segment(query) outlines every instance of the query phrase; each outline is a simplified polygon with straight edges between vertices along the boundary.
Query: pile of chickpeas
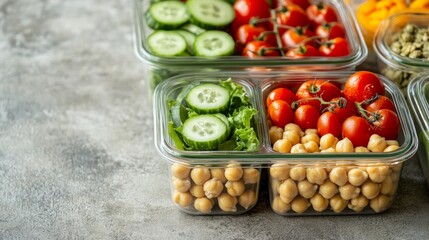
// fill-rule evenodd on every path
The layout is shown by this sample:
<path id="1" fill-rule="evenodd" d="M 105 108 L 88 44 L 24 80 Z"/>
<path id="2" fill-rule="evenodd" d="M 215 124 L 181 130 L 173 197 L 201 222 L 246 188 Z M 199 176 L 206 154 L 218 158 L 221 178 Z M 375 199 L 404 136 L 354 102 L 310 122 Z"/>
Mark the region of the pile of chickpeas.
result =
<path id="1" fill-rule="evenodd" d="M 357 212 L 361 212 L 366 209 L 377 213 L 387 210 L 396 194 L 402 163 L 356 163 L 338 162 L 314 165 L 307 165 L 279 163 L 273 164 L 269 170 L 271 193 L 271 205 L 273 210 L 279 214 L 315 212 L 329 212 L 340 213 L 347 210 Z M 283 153 L 346 152 L 389 152 L 399 149 L 399 143 L 395 140 L 387 140 L 375 134 L 371 136 L 367 147 L 354 147 L 350 140 L 346 138 L 340 140 L 330 134 L 319 137 L 316 129 L 308 129 L 304 132 L 294 123 L 286 125 L 284 129 L 274 126 L 270 128 L 269 134 L 274 151 Z"/>
<path id="2" fill-rule="evenodd" d="M 218 212 L 223 214 L 230 213 L 240 213 L 249 209 L 255 205 L 257 201 L 257 192 L 259 187 L 260 169 L 252 167 L 243 167 L 237 163 L 231 163 L 224 167 L 216 167 L 198 166 L 192 167 L 180 164 L 173 164 L 171 168 L 173 195 L 173 201 L 180 207 L 189 213 L 204 214 L 212 214 Z"/>

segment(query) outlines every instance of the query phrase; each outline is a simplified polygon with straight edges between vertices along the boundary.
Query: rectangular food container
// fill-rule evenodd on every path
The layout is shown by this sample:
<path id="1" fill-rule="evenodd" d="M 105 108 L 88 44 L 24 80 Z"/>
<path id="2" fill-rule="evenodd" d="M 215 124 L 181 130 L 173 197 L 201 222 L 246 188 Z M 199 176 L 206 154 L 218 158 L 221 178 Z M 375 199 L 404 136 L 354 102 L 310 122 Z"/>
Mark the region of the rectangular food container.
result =
<path id="1" fill-rule="evenodd" d="M 412 12 L 395 14 L 382 21 L 376 33 L 374 41 L 374 49 L 378 57 L 378 65 L 380 72 L 399 86 L 404 94 L 407 95 L 407 86 L 411 78 L 420 73 L 429 71 L 429 9 L 426 13 L 420 12 Z"/>
<path id="2" fill-rule="evenodd" d="M 418 75 L 417 77 L 413 78 L 408 86 L 408 99 L 410 103 L 411 108 L 413 111 L 414 115 L 419 138 L 419 143 L 418 156 L 425 176 L 428 181 L 428 187 L 429 185 L 429 167 L 428 169 L 429 161 L 429 96 L 429 75 Z"/>
<path id="3" fill-rule="evenodd" d="M 138 57 L 143 61 L 145 74 L 150 86 L 150 94 L 158 83 L 177 74 L 197 71 L 214 71 L 237 70 L 257 71 L 290 70 L 354 70 L 356 66 L 363 62 L 367 55 L 367 48 L 363 40 L 362 36 L 349 7 L 341 1 L 331 0 L 322 0 L 327 4 L 331 5 L 336 11 L 340 23 L 344 25 L 344 29 L 346 29 L 346 37 L 350 45 L 350 55 L 339 57 L 320 57 L 294 58 L 282 56 L 278 57 L 265 57 L 249 58 L 237 55 L 213 58 L 191 56 L 169 57 L 160 57 L 151 53 L 146 40 L 153 31 L 147 24 L 145 18 L 145 13 L 149 7 L 150 1 L 138 0 L 134 0 L 134 16 L 135 50 Z"/>
<path id="4" fill-rule="evenodd" d="M 256 203 L 259 189 L 261 185 L 260 173 L 263 169 L 268 169 L 269 189 L 271 207 L 275 213 L 286 216 L 303 215 L 339 215 L 379 213 L 389 208 L 396 195 L 403 162 L 409 159 L 417 149 L 417 140 L 415 130 L 408 110 L 405 106 L 405 100 L 398 87 L 384 77 L 379 75 L 385 85 L 386 93 L 396 107 L 401 126 L 397 141 L 399 146 L 392 152 L 314 153 L 277 153 L 271 145 L 269 122 L 266 115 L 265 103 L 268 93 L 273 89 L 280 86 L 298 86 L 307 80 L 322 79 L 341 86 L 353 72 L 344 71 L 332 72 L 289 72 L 251 73 L 243 71 L 207 72 L 181 74 L 159 84 L 154 93 L 155 144 L 160 155 L 169 162 L 172 199 L 180 209 L 188 213 L 197 215 L 218 214 L 238 214 L 246 212 Z M 229 79 L 242 86 L 249 95 L 251 103 L 258 111 L 252 123 L 260 143 L 259 147 L 251 151 L 188 151 L 180 149 L 175 145 L 169 131 L 170 114 L 168 100 L 175 99 L 186 86 L 200 82 L 217 83 L 217 81 Z M 200 175 L 205 171 L 205 180 L 200 182 L 198 186 L 204 185 L 214 174 L 209 174 L 209 170 L 216 169 L 225 173 L 219 178 L 224 178 L 228 169 L 239 165 L 238 173 L 249 195 L 235 197 L 236 200 L 229 198 L 230 202 L 235 203 L 234 211 L 226 211 L 219 207 L 217 197 L 212 201 L 204 200 L 208 206 L 213 206 L 210 212 L 198 210 L 200 202 L 196 203 L 197 197 L 184 191 L 197 184 L 189 177 L 194 169 L 198 169 L 196 175 Z M 180 176 L 175 174 L 177 166 L 182 166 Z M 178 188 L 184 185 L 188 186 L 181 190 L 186 193 L 179 193 Z M 222 193 L 226 193 L 228 187 L 224 183 Z M 251 177 L 244 177 L 246 171 L 251 172 Z M 337 182 L 340 177 L 345 177 L 342 184 Z M 177 178 L 186 179 L 187 183 L 177 180 Z M 248 181 L 247 178 L 255 180 Z"/>

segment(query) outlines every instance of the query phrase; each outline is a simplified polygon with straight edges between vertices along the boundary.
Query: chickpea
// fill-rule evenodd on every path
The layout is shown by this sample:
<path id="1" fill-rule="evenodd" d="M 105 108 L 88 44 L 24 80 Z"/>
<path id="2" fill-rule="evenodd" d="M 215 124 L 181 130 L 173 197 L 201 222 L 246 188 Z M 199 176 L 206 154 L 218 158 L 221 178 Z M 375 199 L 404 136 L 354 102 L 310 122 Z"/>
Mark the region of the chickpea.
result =
<path id="1" fill-rule="evenodd" d="M 317 188 L 317 185 L 312 184 L 306 180 L 302 180 L 304 181 L 300 181 L 297 185 L 299 194 L 303 197 L 308 199 L 312 197 L 316 192 Z"/>
<path id="2" fill-rule="evenodd" d="M 330 199 L 330 205 L 332 210 L 337 213 L 342 212 L 347 206 L 348 201 L 343 199 L 340 195 L 341 194 L 338 194 L 336 195 Z"/>
<path id="3" fill-rule="evenodd" d="M 307 134 L 309 135 L 304 135 L 301 139 L 301 143 L 304 144 L 308 142 L 313 141 L 318 145 L 319 145 L 320 141 L 320 139 L 318 135 L 316 134 Z"/>
<path id="4" fill-rule="evenodd" d="M 290 210 L 290 204 L 286 203 L 285 203 L 281 200 L 279 196 L 278 196 L 274 198 L 271 204 L 273 211 L 279 214 L 283 214 Z"/>
<path id="5" fill-rule="evenodd" d="M 323 153 L 336 153 L 336 150 L 334 148 L 330 147 L 331 148 L 324 149 L 319 152 Z"/>
<path id="6" fill-rule="evenodd" d="M 304 145 L 300 143 L 297 144 L 293 146 L 292 145 L 291 152 L 292 153 L 307 153 L 307 151 Z"/>
<path id="7" fill-rule="evenodd" d="M 398 183 L 393 182 L 392 188 L 391 189 L 389 193 L 388 194 L 388 195 L 393 197 L 394 196 L 396 195 L 398 186 Z"/>
<path id="8" fill-rule="evenodd" d="M 392 172 L 390 175 L 392 179 L 393 182 L 397 182 L 399 179 L 399 173 L 397 172 Z"/>
<path id="9" fill-rule="evenodd" d="M 360 192 L 361 191 L 359 187 L 353 186 L 352 184 L 348 183 L 346 185 L 339 187 L 339 191 L 342 198 L 346 200 L 349 200 L 355 198 L 359 196 Z"/>
<path id="10" fill-rule="evenodd" d="M 300 196 L 299 196 L 293 200 L 291 204 L 291 207 L 294 212 L 299 213 L 303 213 L 307 210 L 310 205 L 310 204 L 308 200 Z"/>
<path id="11" fill-rule="evenodd" d="M 372 134 L 370 137 L 367 147 L 370 151 L 375 152 L 383 152 L 384 150 L 387 146 L 387 144 L 384 137 L 382 137 L 376 134 Z"/>
<path id="12" fill-rule="evenodd" d="M 338 144 L 339 139 L 332 134 L 330 133 L 323 135 L 320 139 L 320 148 L 321 150 L 325 150 L 331 148 L 335 149 L 337 142 Z"/>
<path id="13" fill-rule="evenodd" d="M 193 198 L 191 194 L 187 192 L 184 193 L 180 192 L 176 192 L 173 196 L 173 201 L 181 207 L 183 207 L 184 208 L 189 206 L 192 202 Z"/>
<path id="14" fill-rule="evenodd" d="M 250 208 L 251 206 L 255 205 L 256 201 L 257 201 L 257 197 L 255 191 L 249 189 L 244 192 L 244 193 L 239 196 L 238 197 L 238 201 L 240 205 L 241 206 L 246 209 Z"/>
<path id="15" fill-rule="evenodd" d="M 369 167 L 368 166 L 367 171 L 369 175 L 369 178 L 373 181 L 377 183 L 379 183 L 383 182 L 388 174 L 389 170 L 389 167 L 387 166 L 377 166 L 373 167 Z"/>
<path id="16" fill-rule="evenodd" d="M 380 193 L 387 195 L 390 193 L 393 187 L 393 181 L 390 175 L 388 176 L 387 176 L 385 180 L 381 183 Z"/>
<path id="17" fill-rule="evenodd" d="M 200 197 L 202 198 L 197 198 L 194 202 L 194 208 L 198 211 L 203 213 L 207 213 L 211 212 L 211 208 L 212 209 L 214 204 L 213 200 L 205 197 Z"/>
<path id="18" fill-rule="evenodd" d="M 312 168 L 307 168 L 306 174 L 307 180 L 311 183 L 320 185 L 324 183 L 325 179 L 328 177 L 326 172 L 324 168 L 322 167 L 310 167 Z"/>
<path id="19" fill-rule="evenodd" d="M 259 170 L 254 168 L 245 168 L 243 172 L 242 180 L 243 180 L 245 184 L 253 184 L 258 183 L 259 179 Z"/>
<path id="20" fill-rule="evenodd" d="M 205 195 L 205 193 L 202 185 L 192 185 L 189 190 L 189 191 L 192 195 L 193 196 L 199 198 L 204 197 Z"/>
<path id="21" fill-rule="evenodd" d="M 389 145 L 391 146 L 387 146 L 384 150 L 383 152 L 392 152 L 397 150 L 398 148 L 399 150 L 399 146 L 393 145 Z"/>
<path id="22" fill-rule="evenodd" d="M 398 141 L 396 140 L 386 140 L 386 144 L 389 146 L 398 146 L 399 147 L 400 146 Z"/>
<path id="23" fill-rule="evenodd" d="M 359 186 L 363 184 L 368 178 L 368 173 L 360 169 L 355 168 L 355 169 L 350 170 L 348 173 L 348 179 L 349 183 L 350 183 L 355 186 Z"/>
<path id="24" fill-rule="evenodd" d="M 278 190 L 280 195 L 286 198 L 291 199 L 295 198 L 298 194 L 298 189 L 296 183 L 291 179 L 287 179 L 281 184 L 280 185 Z"/>
<path id="25" fill-rule="evenodd" d="M 215 178 L 213 178 L 208 181 L 204 183 L 203 187 L 205 194 L 207 198 L 215 198 L 219 196 L 222 193 L 223 189 L 223 183 L 219 180 Z"/>
<path id="26" fill-rule="evenodd" d="M 280 163 L 276 163 L 271 166 L 269 170 L 270 172 L 271 177 L 280 180 L 286 180 L 288 177 L 289 179 L 289 173 L 290 169 L 288 165 L 286 164 Z"/>
<path id="27" fill-rule="evenodd" d="M 329 179 L 334 183 L 338 185 L 338 186 L 342 186 L 346 184 L 348 180 L 347 172 L 345 169 L 345 168 L 340 167 L 336 167 L 332 169 L 329 175 Z"/>
<path id="28" fill-rule="evenodd" d="M 370 200 L 374 198 L 378 195 L 379 195 L 380 189 L 380 184 L 372 182 L 373 181 L 367 181 L 361 186 L 362 194 Z"/>
<path id="29" fill-rule="evenodd" d="M 389 197 L 383 194 L 380 194 L 375 198 L 371 200 L 370 201 L 370 206 L 375 212 L 379 213 L 386 210 L 389 207 L 390 203 Z"/>
<path id="30" fill-rule="evenodd" d="M 300 135 L 298 136 L 303 136 L 304 134 L 304 133 L 300 127 L 297 124 L 291 123 L 287 124 L 286 124 L 284 128 L 285 131 L 289 131 L 288 130 L 297 132 Z"/>
<path id="31" fill-rule="evenodd" d="M 178 192 L 182 192 L 183 193 L 188 191 L 191 186 L 191 182 L 189 178 L 189 177 L 185 179 L 181 179 L 179 178 L 173 177 L 173 182 L 172 182 L 174 187 Z"/>
<path id="32" fill-rule="evenodd" d="M 195 184 L 199 185 L 203 185 L 206 181 L 210 179 L 210 172 L 208 168 L 206 167 L 194 167 L 196 168 L 192 169 L 190 174 L 191 176 L 191 178 Z"/>
<path id="33" fill-rule="evenodd" d="M 391 167 L 391 169 L 395 172 L 400 172 L 402 168 L 402 163 L 396 163 L 398 164 L 393 164 Z"/>
<path id="34" fill-rule="evenodd" d="M 245 186 L 243 182 L 241 181 L 228 181 L 225 185 L 226 188 L 228 193 L 232 196 L 238 196 L 242 194 L 245 190 Z"/>
<path id="35" fill-rule="evenodd" d="M 276 126 L 271 126 L 269 130 L 269 136 L 271 144 L 274 144 L 277 140 L 282 139 L 283 133 L 283 128 Z"/>
<path id="36" fill-rule="evenodd" d="M 292 169 L 291 167 L 289 174 L 290 178 L 296 181 L 302 181 L 306 176 L 306 169 L 302 167 L 293 167 Z"/>
<path id="37" fill-rule="evenodd" d="M 281 183 L 279 180 L 273 178 L 271 179 L 270 180 L 272 193 L 275 195 L 279 194 L 278 193 L 278 189 Z"/>
<path id="38" fill-rule="evenodd" d="M 299 143 L 300 142 L 300 138 L 301 138 L 298 132 L 289 130 L 284 132 L 283 133 L 283 139 L 286 139 L 290 141 L 292 145 L 295 145 Z"/>
<path id="39" fill-rule="evenodd" d="M 355 152 L 359 152 L 357 153 L 364 152 L 370 152 L 367 148 L 362 146 L 359 146 L 355 148 L 354 151 Z"/>
<path id="40" fill-rule="evenodd" d="M 273 150 L 277 152 L 284 153 L 290 153 L 292 147 L 292 143 L 287 139 L 280 139 L 276 141 L 273 146 Z"/>
<path id="41" fill-rule="evenodd" d="M 323 184 L 319 186 L 319 192 L 324 198 L 329 199 L 333 197 L 334 195 L 338 193 L 338 189 L 337 185 L 332 182 L 328 179 L 323 183 Z"/>
<path id="42" fill-rule="evenodd" d="M 304 135 L 307 135 L 314 134 L 318 136 L 318 132 L 317 129 L 307 129 L 304 131 Z"/>
<path id="43" fill-rule="evenodd" d="M 175 177 L 180 179 L 184 179 L 188 177 L 189 175 L 190 170 L 189 166 L 184 165 L 175 163 L 176 164 L 173 164 L 171 168 L 172 174 Z"/>
<path id="44" fill-rule="evenodd" d="M 321 194 L 316 193 L 310 200 L 310 202 L 314 210 L 318 212 L 322 212 L 327 209 L 327 208 L 329 205 L 329 200 L 324 198 Z"/>
<path id="45" fill-rule="evenodd" d="M 213 168 L 209 170 L 211 171 L 210 172 L 212 177 L 217 179 L 221 181 L 223 183 L 225 183 L 227 180 L 224 173 L 225 171 L 225 169 L 223 168 Z"/>
<path id="46" fill-rule="evenodd" d="M 369 202 L 368 200 L 365 196 L 361 195 L 360 195 L 356 198 L 354 198 L 350 200 L 348 205 L 349 209 L 351 209 L 357 212 L 361 212 L 368 204 Z"/>
<path id="47" fill-rule="evenodd" d="M 336 152 L 353 152 L 354 150 L 354 148 L 352 142 L 347 138 L 345 138 L 341 140 L 337 143 L 335 150 L 336 148 Z"/>
<path id="48" fill-rule="evenodd" d="M 280 199 L 285 203 L 290 204 L 294 198 L 288 198 L 282 195 L 280 195 Z"/>
<path id="49" fill-rule="evenodd" d="M 222 193 L 218 198 L 218 204 L 221 210 L 228 212 L 236 212 L 237 210 L 237 209 L 236 205 L 238 201 L 236 197 L 232 196 L 227 193 Z"/>
<path id="50" fill-rule="evenodd" d="M 243 175 L 243 170 L 240 165 L 240 164 L 233 163 L 227 165 L 225 171 L 225 176 L 228 181 L 237 181 L 241 179 Z"/>
<path id="51" fill-rule="evenodd" d="M 304 144 L 306 151 L 310 153 L 319 152 L 319 148 L 318 144 L 314 141 L 310 141 L 305 143 Z"/>

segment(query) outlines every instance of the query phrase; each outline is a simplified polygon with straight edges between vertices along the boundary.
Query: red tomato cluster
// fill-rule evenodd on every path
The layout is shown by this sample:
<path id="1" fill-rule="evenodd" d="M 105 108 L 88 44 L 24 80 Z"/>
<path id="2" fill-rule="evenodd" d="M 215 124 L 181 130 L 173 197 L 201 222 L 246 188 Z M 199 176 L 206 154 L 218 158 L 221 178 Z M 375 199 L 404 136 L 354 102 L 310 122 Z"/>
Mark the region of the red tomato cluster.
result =
<path id="1" fill-rule="evenodd" d="M 354 146 L 367 146 L 369 139 L 372 134 L 377 134 L 389 140 L 397 140 L 400 124 L 395 107 L 391 100 L 385 94 L 385 90 L 384 85 L 377 75 L 367 71 L 361 71 L 349 76 L 342 90 L 334 84 L 327 80 L 319 79 L 306 81 L 300 85 L 295 93 L 287 88 L 281 87 L 273 89 L 267 96 L 266 103 L 270 120 L 273 125 L 284 128 L 286 124 L 293 122 L 298 125 L 304 130 L 312 128 L 317 130 L 320 136 L 330 133 L 339 138 L 346 138 L 350 139 Z"/>
<path id="2" fill-rule="evenodd" d="M 234 5 L 236 17 L 231 26 L 230 30 L 236 41 L 236 49 L 238 53 L 248 57 L 263 56 L 280 56 L 282 51 L 288 57 L 298 58 L 316 56 L 338 57 L 345 56 L 350 54 L 350 48 L 349 43 L 346 38 L 344 27 L 338 22 L 337 15 L 333 7 L 322 2 L 314 4 L 308 0 L 283 0 L 273 1 L 271 7 L 266 0 L 237 0 Z"/>

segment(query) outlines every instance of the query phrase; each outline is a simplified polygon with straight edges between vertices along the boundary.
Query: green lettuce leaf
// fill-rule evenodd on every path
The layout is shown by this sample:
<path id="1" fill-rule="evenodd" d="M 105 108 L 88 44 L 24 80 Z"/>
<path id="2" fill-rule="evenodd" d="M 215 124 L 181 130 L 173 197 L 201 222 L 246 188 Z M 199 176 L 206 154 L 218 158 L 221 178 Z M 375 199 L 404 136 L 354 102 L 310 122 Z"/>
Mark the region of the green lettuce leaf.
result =
<path id="1" fill-rule="evenodd" d="M 244 151 L 242 150 L 250 151 L 254 151 L 258 149 L 260 143 L 257 137 L 256 133 L 253 128 L 242 128 L 240 129 L 236 129 L 234 133 L 235 141 L 236 142 L 236 146 L 234 150 L 239 151 Z"/>

